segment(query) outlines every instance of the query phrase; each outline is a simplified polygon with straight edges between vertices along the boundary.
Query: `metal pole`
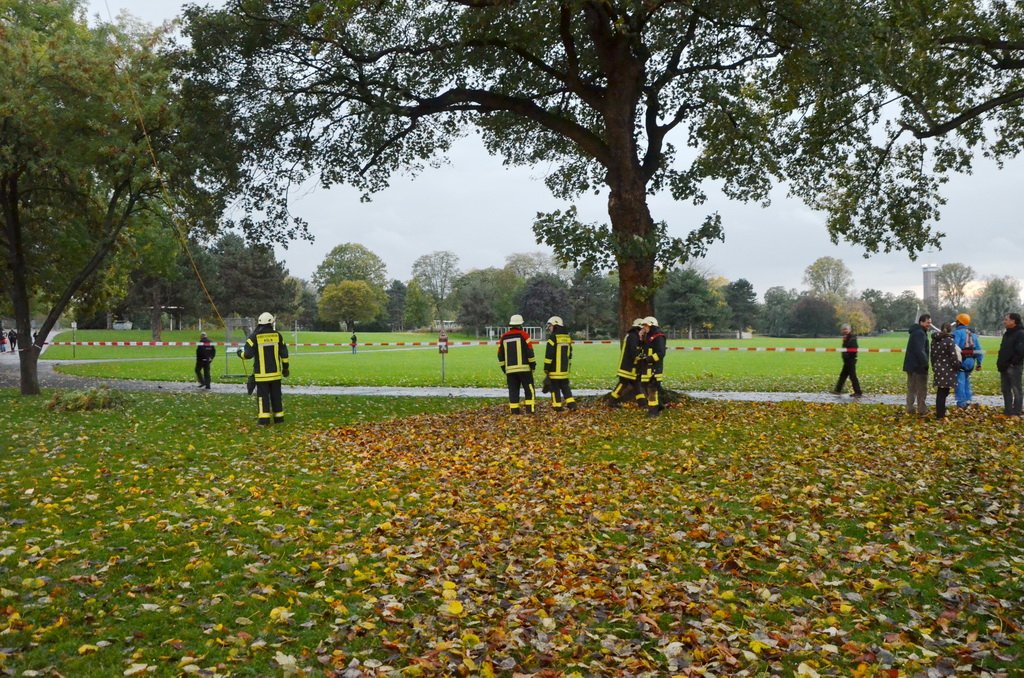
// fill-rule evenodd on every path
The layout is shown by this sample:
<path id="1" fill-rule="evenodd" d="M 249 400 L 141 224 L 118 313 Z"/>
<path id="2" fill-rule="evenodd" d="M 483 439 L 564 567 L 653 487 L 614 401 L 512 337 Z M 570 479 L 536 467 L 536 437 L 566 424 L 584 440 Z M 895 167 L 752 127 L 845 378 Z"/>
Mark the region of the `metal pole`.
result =
<path id="1" fill-rule="evenodd" d="M 442 352 L 441 355 L 441 382 L 443 386 L 445 383 L 445 361 L 446 353 Z"/>

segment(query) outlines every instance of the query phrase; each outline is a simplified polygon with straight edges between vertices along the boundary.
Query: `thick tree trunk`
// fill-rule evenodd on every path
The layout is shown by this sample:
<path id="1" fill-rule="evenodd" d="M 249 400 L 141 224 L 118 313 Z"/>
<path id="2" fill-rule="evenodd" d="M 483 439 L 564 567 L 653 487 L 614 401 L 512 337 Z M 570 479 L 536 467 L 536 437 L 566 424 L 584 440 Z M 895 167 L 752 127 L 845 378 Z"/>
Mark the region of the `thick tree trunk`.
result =
<path id="1" fill-rule="evenodd" d="M 159 289 L 154 289 L 151 299 L 152 304 L 151 309 L 151 335 L 152 341 L 161 341 L 162 337 L 162 319 L 161 296 Z"/>
<path id="2" fill-rule="evenodd" d="M 653 230 L 653 222 L 647 202 L 644 184 L 637 178 L 626 186 L 613 186 L 609 196 L 608 208 L 613 234 L 619 244 L 619 337 L 625 336 L 635 318 L 643 318 L 654 314 L 653 295 L 655 290 L 654 281 L 655 248 L 648 241 Z"/>
<path id="3" fill-rule="evenodd" d="M 22 395 L 40 395 L 40 389 L 38 379 L 37 364 L 39 353 L 32 336 L 29 297 L 26 281 L 27 266 L 23 244 L 18 206 L 18 177 L 14 175 L 6 175 L 0 188 L 0 205 L 3 211 L 3 226 L 6 242 L 7 268 L 10 275 L 9 288 L 19 340 L 18 347 L 20 374 L 20 387 Z"/>
<path id="4" fill-rule="evenodd" d="M 38 378 L 38 367 L 39 349 L 34 342 L 30 342 L 23 349 L 20 337 L 31 337 L 30 327 L 26 327 L 26 333 L 22 334 L 19 321 L 19 355 L 20 377 L 20 389 L 21 395 L 40 395 L 41 391 Z"/>

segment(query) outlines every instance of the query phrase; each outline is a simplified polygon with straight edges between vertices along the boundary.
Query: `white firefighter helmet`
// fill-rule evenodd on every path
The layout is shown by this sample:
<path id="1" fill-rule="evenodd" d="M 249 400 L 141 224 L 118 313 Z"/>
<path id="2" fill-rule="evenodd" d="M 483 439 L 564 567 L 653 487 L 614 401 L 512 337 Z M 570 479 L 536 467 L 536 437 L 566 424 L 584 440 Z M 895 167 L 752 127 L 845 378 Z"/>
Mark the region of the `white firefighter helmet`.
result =
<path id="1" fill-rule="evenodd" d="M 268 312 L 265 312 L 260 314 L 256 322 L 261 325 L 272 325 L 275 320 L 274 315 Z"/>
<path id="2" fill-rule="evenodd" d="M 638 319 L 634 319 L 631 326 L 639 328 L 640 326 L 641 328 L 644 323 L 644 322 L 643 318 L 636 318 Z"/>
<path id="3" fill-rule="evenodd" d="M 546 324 L 556 326 L 564 326 L 562 318 L 558 316 L 553 316 L 548 319 Z"/>
<path id="4" fill-rule="evenodd" d="M 657 326 L 658 322 L 656 318 L 652 316 L 648 316 L 642 320 L 644 325 Z"/>
<path id="5" fill-rule="evenodd" d="M 524 324 L 524 320 L 521 314 L 515 314 L 511 316 L 509 321 L 509 325 L 514 326 L 520 326 Z"/>

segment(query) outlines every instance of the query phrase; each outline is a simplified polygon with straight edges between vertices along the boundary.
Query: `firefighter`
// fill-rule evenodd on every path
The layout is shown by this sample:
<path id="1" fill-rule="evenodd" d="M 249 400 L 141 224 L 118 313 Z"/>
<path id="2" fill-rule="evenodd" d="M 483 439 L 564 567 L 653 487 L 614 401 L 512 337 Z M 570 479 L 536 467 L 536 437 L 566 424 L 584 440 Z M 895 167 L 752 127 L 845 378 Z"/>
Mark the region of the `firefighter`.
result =
<path id="1" fill-rule="evenodd" d="M 282 335 L 274 329 L 275 318 L 270 312 L 264 312 L 257 319 L 257 327 L 247 339 L 243 348 L 238 349 L 239 357 L 246 360 L 254 358 L 253 371 L 259 408 L 258 413 L 258 425 L 269 425 L 272 418 L 275 423 L 283 423 L 284 417 L 281 383 L 282 377 L 289 377 L 289 366 L 288 351 Z"/>
<path id="2" fill-rule="evenodd" d="M 196 349 L 196 357 L 195 372 L 200 388 L 204 388 L 208 390 L 211 388 L 211 365 L 216 355 L 216 348 L 211 343 L 206 332 L 202 332 L 199 343 Z"/>
<path id="3" fill-rule="evenodd" d="M 556 413 L 564 409 L 575 410 L 577 405 L 571 391 L 569 376 L 573 342 L 571 337 L 565 329 L 562 318 L 558 316 L 553 316 L 548 319 L 546 328 L 549 334 L 546 346 L 544 365 L 545 379 L 545 386 L 550 393 L 552 408 Z"/>
<path id="4" fill-rule="evenodd" d="M 522 328 L 524 321 L 521 315 L 515 314 L 510 318 L 508 331 L 500 337 L 498 349 L 498 359 L 501 370 L 505 373 L 508 389 L 510 414 L 517 415 L 521 414 L 520 389 L 525 393 L 522 406 L 528 414 L 535 413 L 535 389 L 533 375 L 536 365 L 535 355 L 529 336 Z"/>
<path id="5" fill-rule="evenodd" d="M 656 318 L 649 316 L 642 320 L 643 342 L 643 370 L 641 379 L 646 395 L 648 409 L 647 417 L 658 417 L 664 408 L 664 393 L 662 385 L 662 380 L 664 361 L 666 350 L 666 337 L 659 327 Z"/>
<path id="6" fill-rule="evenodd" d="M 618 383 L 611 392 L 609 404 L 613 407 L 621 407 L 623 399 L 627 397 L 631 391 L 638 406 L 646 405 L 646 396 L 640 380 L 638 365 L 642 356 L 642 349 L 643 343 L 640 336 L 643 319 L 638 318 L 633 321 L 632 325 L 623 339 L 620 354 L 620 361 L 617 374 L 618 378 Z"/>

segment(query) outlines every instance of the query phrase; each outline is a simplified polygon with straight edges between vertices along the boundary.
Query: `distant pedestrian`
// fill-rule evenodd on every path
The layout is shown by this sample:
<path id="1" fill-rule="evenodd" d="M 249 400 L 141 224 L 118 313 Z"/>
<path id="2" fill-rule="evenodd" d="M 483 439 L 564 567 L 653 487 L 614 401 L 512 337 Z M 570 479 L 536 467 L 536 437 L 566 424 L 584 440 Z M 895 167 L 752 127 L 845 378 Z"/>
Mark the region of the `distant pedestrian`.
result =
<path id="1" fill-rule="evenodd" d="M 645 405 L 646 399 L 640 379 L 638 369 L 642 356 L 642 341 L 640 335 L 643 319 L 638 318 L 634 320 L 631 326 L 622 340 L 619 367 L 617 372 L 618 382 L 610 394 L 609 404 L 613 407 L 620 407 L 624 399 L 632 396 L 640 406 Z"/>
<path id="2" fill-rule="evenodd" d="M 553 410 L 558 413 L 564 409 L 575 410 L 577 405 L 571 390 L 570 379 L 570 370 L 573 347 L 573 342 L 571 337 L 565 329 L 562 318 L 558 316 L 553 316 L 547 320 L 546 328 L 549 333 L 544 360 L 545 384 L 549 391 Z"/>
<path id="3" fill-rule="evenodd" d="M 536 365 L 536 361 L 530 337 L 523 329 L 524 320 L 520 314 L 514 314 L 509 321 L 509 330 L 500 337 L 497 355 L 500 368 L 505 375 L 508 391 L 510 415 L 519 415 L 523 409 L 528 414 L 535 414 L 535 389 L 533 375 Z M 524 395 L 522 405 L 520 405 L 520 389 Z"/>
<path id="4" fill-rule="evenodd" d="M 253 370 L 258 403 L 258 425 L 269 425 L 272 419 L 274 423 L 282 423 L 284 419 L 282 396 L 282 377 L 289 377 L 289 360 L 287 346 L 280 332 L 276 331 L 274 327 L 275 318 L 270 312 L 264 312 L 257 319 L 258 326 L 247 339 L 243 348 L 238 349 L 238 356 L 244 359 L 254 359 Z"/>
<path id="5" fill-rule="evenodd" d="M 15 329 L 13 327 L 8 333 L 7 337 L 9 342 L 11 351 L 15 351 L 17 347 L 18 339 L 18 335 Z"/>
<path id="6" fill-rule="evenodd" d="M 8 342 L 6 334 L 2 330 L 0 327 L 0 353 L 6 353 L 7 349 L 7 344 Z"/>
<path id="7" fill-rule="evenodd" d="M 926 401 L 928 388 L 929 354 L 928 333 L 932 325 L 930 314 L 922 314 L 916 324 L 910 327 L 908 340 L 903 365 L 903 370 L 907 375 L 907 386 L 906 411 L 910 414 L 916 413 L 923 416 L 927 413 Z"/>
<path id="8" fill-rule="evenodd" d="M 196 358 L 195 373 L 200 387 L 209 390 L 211 387 L 211 365 L 216 355 L 216 350 L 215 346 L 211 344 L 206 332 L 202 332 L 199 343 L 196 349 Z"/>
<path id="9" fill-rule="evenodd" d="M 355 332 L 353 332 L 350 338 L 350 343 L 351 351 L 352 355 L 357 353 L 357 336 Z"/>
<path id="10" fill-rule="evenodd" d="M 936 388 L 936 404 L 935 419 L 943 419 L 946 414 L 946 402 L 951 389 L 955 387 L 957 380 L 957 375 L 961 366 L 961 361 L 957 353 L 957 348 L 952 333 L 952 323 L 944 323 L 941 327 L 939 332 L 933 339 L 931 345 L 931 363 L 933 374 L 933 382 Z"/>
<path id="11" fill-rule="evenodd" d="M 841 328 L 842 338 L 842 357 L 843 365 L 836 385 L 832 392 L 836 395 L 841 395 L 848 377 L 853 391 L 853 396 L 858 398 L 863 395 L 856 371 L 859 348 L 857 338 L 850 324 L 843 324 Z"/>
<path id="12" fill-rule="evenodd" d="M 974 370 L 980 371 L 982 367 L 983 353 L 978 335 L 970 328 L 971 316 L 966 313 L 959 313 L 956 318 L 956 326 L 953 332 L 953 340 L 961 350 L 961 367 L 958 373 L 955 391 L 956 406 L 960 408 L 965 408 L 969 406 L 973 398 L 973 391 L 971 381 L 971 375 Z"/>
<path id="13" fill-rule="evenodd" d="M 1024 327 L 1022 327 L 1022 319 L 1020 313 L 1008 313 L 1003 320 L 1005 330 L 1001 342 L 997 358 L 997 369 L 1000 374 L 1001 389 L 1004 401 L 1004 415 L 1018 417 L 1022 416 L 1022 365 L 1024 365 Z"/>

